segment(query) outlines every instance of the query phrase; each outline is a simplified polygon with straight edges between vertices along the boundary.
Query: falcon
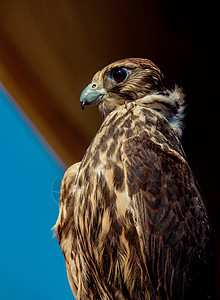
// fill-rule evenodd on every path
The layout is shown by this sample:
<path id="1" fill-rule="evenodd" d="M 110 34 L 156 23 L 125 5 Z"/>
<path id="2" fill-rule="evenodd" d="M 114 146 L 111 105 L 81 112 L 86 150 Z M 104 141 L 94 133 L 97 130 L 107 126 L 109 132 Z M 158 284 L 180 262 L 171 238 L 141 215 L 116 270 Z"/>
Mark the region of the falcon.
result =
<path id="1" fill-rule="evenodd" d="M 129 58 L 114 62 L 95 74 L 91 82 L 82 92 L 80 100 L 83 109 L 87 106 L 98 105 L 105 118 L 101 126 L 80 162 L 76 163 L 67 170 L 62 181 L 60 195 L 59 214 L 55 229 L 65 260 L 68 279 L 73 293 L 76 299 L 134 300 L 145 299 L 149 300 L 170 299 L 214 299 L 215 289 L 215 254 L 212 230 L 205 202 L 187 160 L 180 141 L 185 104 L 182 89 L 176 86 L 173 90 L 168 90 L 163 83 L 163 76 L 159 68 L 149 59 Z"/>

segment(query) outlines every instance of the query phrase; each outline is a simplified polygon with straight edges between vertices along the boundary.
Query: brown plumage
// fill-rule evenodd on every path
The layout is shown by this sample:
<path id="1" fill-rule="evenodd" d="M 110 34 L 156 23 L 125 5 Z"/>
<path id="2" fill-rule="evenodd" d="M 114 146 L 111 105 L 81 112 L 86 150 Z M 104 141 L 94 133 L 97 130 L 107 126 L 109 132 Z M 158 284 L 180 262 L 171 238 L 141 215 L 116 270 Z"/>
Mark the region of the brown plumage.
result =
<path id="1" fill-rule="evenodd" d="M 74 165 L 68 169 L 64 176 L 61 188 L 59 216 L 55 228 L 65 260 L 68 278 L 74 295 L 78 299 L 197 299 L 214 299 L 215 271 L 214 250 L 212 232 L 205 204 L 194 177 L 186 160 L 180 141 L 184 104 L 182 90 L 176 87 L 172 92 L 165 88 L 160 70 L 150 60 L 137 58 L 121 60 L 109 65 L 95 75 L 91 84 L 81 93 L 81 106 L 99 104 L 99 108 L 105 116 L 105 120 L 87 150 L 81 162 Z"/>

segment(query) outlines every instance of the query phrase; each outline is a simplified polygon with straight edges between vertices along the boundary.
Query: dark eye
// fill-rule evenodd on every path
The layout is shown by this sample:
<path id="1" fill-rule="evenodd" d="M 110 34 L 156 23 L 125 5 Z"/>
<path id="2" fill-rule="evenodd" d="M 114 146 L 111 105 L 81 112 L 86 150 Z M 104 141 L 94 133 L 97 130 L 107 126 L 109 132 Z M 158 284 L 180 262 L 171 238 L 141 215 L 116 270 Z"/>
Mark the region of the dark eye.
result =
<path id="1" fill-rule="evenodd" d="M 118 83 L 122 82 L 127 78 L 128 74 L 127 70 L 124 68 L 116 68 L 112 70 L 111 75 L 112 79 L 113 79 Z"/>

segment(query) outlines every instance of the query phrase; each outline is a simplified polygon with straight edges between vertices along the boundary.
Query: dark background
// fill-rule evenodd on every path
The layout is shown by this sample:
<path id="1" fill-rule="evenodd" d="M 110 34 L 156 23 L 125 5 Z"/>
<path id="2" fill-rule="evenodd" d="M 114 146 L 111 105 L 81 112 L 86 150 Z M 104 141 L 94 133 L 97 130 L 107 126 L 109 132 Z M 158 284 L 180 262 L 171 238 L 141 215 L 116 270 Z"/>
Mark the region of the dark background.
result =
<path id="1" fill-rule="evenodd" d="M 9 91 L 67 165 L 80 159 L 101 123 L 101 119 L 95 107 L 82 112 L 79 103 L 79 97 L 82 90 L 89 82 L 96 71 L 115 60 L 127 57 L 142 57 L 152 59 L 163 72 L 167 86 L 172 88 L 175 83 L 183 87 L 187 104 L 184 135 L 182 141 L 188 160 L 206 199 L 215 233 L 217 253 L 219 258 L 220 246 L 219 182 L 219 152 L 218 148 L 219 128 L 219 56 L 217 52 L 217 41 L 219 44 L 219 16 L 217 16 L 218 6 L 211 1 L 164 1 L 160 0 L 134 1 L 76 1 L 64 0 L 48 1 L 18 1 L 0 1 L 0 79 Z M 220 300 L 220 289 L 217 283 L 217 295 Z"/>

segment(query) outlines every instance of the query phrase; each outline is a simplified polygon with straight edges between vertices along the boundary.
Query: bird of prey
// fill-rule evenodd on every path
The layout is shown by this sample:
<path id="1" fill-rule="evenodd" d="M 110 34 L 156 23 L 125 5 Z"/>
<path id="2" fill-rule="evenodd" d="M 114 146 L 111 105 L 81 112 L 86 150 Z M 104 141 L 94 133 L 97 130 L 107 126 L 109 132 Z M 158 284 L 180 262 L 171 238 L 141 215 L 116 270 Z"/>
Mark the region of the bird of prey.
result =
<path id="1" fill-rule="evenodd" d="M 91 82 L 83 91 L 80 99 L 82 108 L 97 104 L 105 117 L 101 126 L 80 162 L 73 165 L 65 173 L 61 186 L 59 214 L 55 229 L 65 260 L 68 279 L 73 293 L 77 299 L 134 300 L 179 299 L 214 299 L 215 281 L 215 254 L 213 236 L 206 205 L 194 176 L 189 166 L 180 141 L 185 104 L 182 89 L 176 86 L 173 90 L 168 90 L 163 83 L 163 76 L 159 68 L 150 59 L 130 58 L 114 62 L 95 74 Z"/>

